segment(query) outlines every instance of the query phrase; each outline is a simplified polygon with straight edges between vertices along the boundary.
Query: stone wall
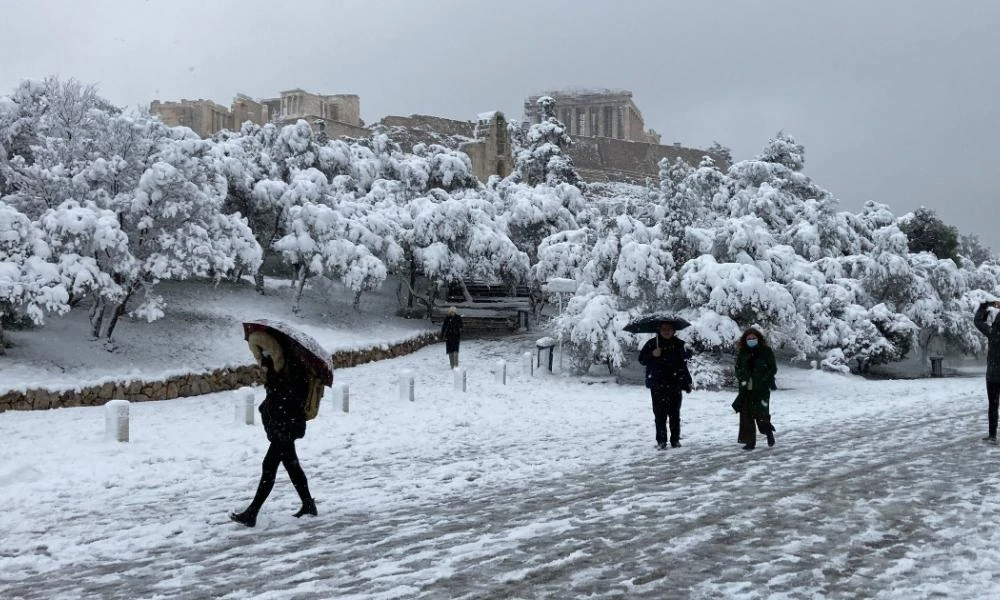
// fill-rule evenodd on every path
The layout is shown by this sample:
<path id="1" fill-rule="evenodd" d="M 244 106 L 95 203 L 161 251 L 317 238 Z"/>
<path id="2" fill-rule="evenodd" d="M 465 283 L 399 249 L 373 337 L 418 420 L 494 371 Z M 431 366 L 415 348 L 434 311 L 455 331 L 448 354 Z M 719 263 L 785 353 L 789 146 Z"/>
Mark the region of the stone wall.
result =
<path id="1" fill-rule="evenodd" d="M 581 176 L 586 181 L 625 181 L 637 183 L 643 183 L 646 178 L 657 180 L 659 176 L 659 161 L 665 158 L 672 162 L 677 158 L 681 158 L 691 166 L 697 167 L 705 155 L 712 156 L 719 168 L 724 171 L 730 166 L 723 158 L 711 155 L 709 151 L 679 146 L 653 144 L 608 138 L 586 137 L 575 137 L 568 153 Z"/>
<path id="2" fill-rule="evenodd" d="M 102 405 L 113 399 L 123 399 L 133 402 L 171 399 L 232 390 L 247 386 L 257 385 L 262 382 L 262 373 L 256 364 L 236 367 L 218 369 L 210 372 L 179 375 L 162 380 L 130 380 L 56 391 L 40 388 L 0 393 L 0 413 L 9 410 L 38 410 L 54 408 Z M 340 351 L 333 354 L 332 359 L 335 368 L 345 368 L 379 360 L 402 356 L 439 341 L 437 333 L 429 332 L 396 344 L 375 346 L 366 349 Z"/>
<path id="3" fill-rule="evenodd" d="M 408 117 L 391 115 L 383 118 L 380 123 L 387 127 L 402 127 L 408 129 L 420 129 L 432 132 L 439 135 L 450 136 L 460 136 L 472 139 L 474 136 L 475 124 L 469 121 L 461 121 L 439 117 L 423 115 L 412 115 Z"/>

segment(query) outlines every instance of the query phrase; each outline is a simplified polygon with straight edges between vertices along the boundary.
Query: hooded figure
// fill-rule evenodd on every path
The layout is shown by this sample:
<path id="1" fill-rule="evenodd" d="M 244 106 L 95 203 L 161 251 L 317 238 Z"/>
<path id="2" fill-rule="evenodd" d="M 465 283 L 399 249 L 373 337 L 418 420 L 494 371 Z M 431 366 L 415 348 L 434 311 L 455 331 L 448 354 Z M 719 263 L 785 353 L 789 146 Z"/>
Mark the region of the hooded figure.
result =
<path id="1" fill-rule="evenodd" d="M 668 322 L 660 323 L 657 335 L 645 343 L 639 354 L 638 362 L 645 366 L 646 373 L 645 380 L 646 387 L 650 389 L 653 409 L 656 440 L 659 449 L 664 450 L 668 441 L 667 432 L 667 423 L 669 419 L 669 440 L 671 447 L 680 447 L 680 410 L 682 402 L 683 392 L 692 392 L 692 379 L 687 366 L 688 353 L 682 340 L 675 337 L 674 326 Z"/>
<path id="2" fill-rule="evenodd" d="M 752 327 L 743 333 L 738 344 L 735 372 L 739 387 L 738 395 L 732 406 L 740 415 L 738 442 L 744 444 L 743 450 L 754 450 L 756 443 L 756 428 L 767 436 L 768 446 L 775 445 L 774 433 L 775 429 L 770 420 L 769 400 L 771 390 L 775 389 L 774 380 L 777 368 L 774 354 L 761 333 Z"/>
<path id="3" fill-rule="evenodd" d="M 262 332 L 252 332 L 248 339 L 252 351 L 264 371 L 266 396 L 258 408 L 267 438 L 270 443 L 262 464 L 262 471 L 257 491 L 249 507 L 242 512 L 229 514 L 232 520 L 248 527 L 255 527 L 258 512 L 266 500 L 274 485 L 279 464 L 283 465 L 302 503 L 302 507 L 294 516 L 317 515 L 316 504 L 309 491 L 307 479 L 297 457 L 294 441 L 304 437 L 306 429 L 305 400 L 309 390 L 309 376 L 304 366 L 272 336 Z"/>
<path id="4" fill-rule="evenodd" d="M 442 324 L 441 337 L 445 340 L 446 346 L 446 352 L 449 357 L 451 369 L 457 368 L 459 364 L 459 348 L 463 324 L 461 316 L 457 312 L 456 308 L 451 306 Z"/>
<path id="5" fill-rule="evenodd" d="M 1000 318 L 994 318 L 991 326 L 987 324 L 988 311 L 989 307 L 1000 308 L 1000 301 L 981 302 L 974 316 L 974 325 L 980 332 L 988 338 L 987 365 L 986 381 L 988 404 L 988 435 L 983 439 L 988 442 L 997 443 L 998 408 L 1000 410 Z"/>

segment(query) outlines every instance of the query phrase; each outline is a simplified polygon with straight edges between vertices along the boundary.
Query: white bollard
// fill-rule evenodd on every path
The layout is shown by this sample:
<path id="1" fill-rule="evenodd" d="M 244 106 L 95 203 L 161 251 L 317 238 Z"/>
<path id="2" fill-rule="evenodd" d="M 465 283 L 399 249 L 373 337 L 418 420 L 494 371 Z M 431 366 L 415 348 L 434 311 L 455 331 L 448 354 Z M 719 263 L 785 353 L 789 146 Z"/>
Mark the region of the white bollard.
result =
<path id="1" fill-rule="evenodd" d="M 507 365 L 505 360 L 502 359 L 497 362 L 496 381 L 501 385 L 506 385 Z"/>
<path id="2" fill-rule="evenodd" d="M 454 371 L 454 388 L 456 391 L 465 392 L 467 391 L 467 370 L 463 367 L 457 367 Z"/>
<path id="3" fill-rule="evenodd" d="M 534 371 L 534 358 L 531 352 L 525 352 L 522 356 L 522 374 L 527 377 L 533 377 Z"/>
<path id="4" fill-rule="evenodd" d="M 349 413 L 349 385 L 345 383 L 339 384 L 341 392 L 342 398 L 342 411 L 345 413 Z"/>
<path id="5" fill-rule="evenodd" d="M 399 396 L 401 400 L 415 401 L 415 388 L 413 371 L 405 370 L 400 373 L 399 380 Z"/>
<path id="6" fill-rule="evenodd" d="M 251 388 L 243 388 L 235 401 L 235 420 L 238 424 L 249 425 L 253 425 L 255 408 L 254 404 L 255 400 L 254 393 Z"/>
<path id="7" fill-rule="evenodd" d="M 129 442 L 129 409 L 130 403 L 125 400 L 111 400 L 105 403 L 105 419 L 106 429 L 105 433 L 107 439 L 122 442 Z"/>

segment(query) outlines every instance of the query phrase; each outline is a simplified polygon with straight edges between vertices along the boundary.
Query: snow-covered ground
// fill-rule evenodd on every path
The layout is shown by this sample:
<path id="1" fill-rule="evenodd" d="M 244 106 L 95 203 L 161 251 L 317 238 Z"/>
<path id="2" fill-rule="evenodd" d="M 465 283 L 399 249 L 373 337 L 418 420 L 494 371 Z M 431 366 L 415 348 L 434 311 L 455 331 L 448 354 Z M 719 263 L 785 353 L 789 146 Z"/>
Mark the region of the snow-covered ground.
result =
<path id="1" fill-rule="evenodd" d="M 44 327 L 35 330 L 5 332 L 14 344 L 0 360 L 0 392 L 39 386 L 58 389 L 130 378 L 163 379 L 171 375 L 205 371 L 228 366 L 252 364 L 252 358 L 243 339 L 242 321 L 259 318 L 285 320 L 313 336 L 329 352 L 352 349 L 405 340 L 431 329 L 427 321 L 391 317 L 397 305 L 393 286 L 386 284 L 380 291 L 364 295 L 360 311 L 351 309 L 352 294 L 337 284 L 306 288 L 299 315 L 291 313 L 293 291 L 286 280 L 267 280 L 267 295 L 256 294 L 249 279 L 236 283 L 225 280 L 216 285 L 202 281 L 161 283 L 155 290 L 166 299 L 166 318 L 149 323 L 124 317 L 114 333 L 115 350 L 109 352 L 103 342 L 90 338 L 86 307 L 48 319 Z"/>
<path id="2" fill-rule="evenodd" d="M 772 403 L 778 445 L 745 453 L 736 442 L 737 423 L 729 392 L 696 391 L 683 400 L 683 448 L 656 451 L 647 391 L 594 380 L 520 374 L 517 361 L 531 339 L 466 342 L 461 358 L 470 371 L 468 393 L 456 392 L 442 346 L 432 346 L 410 356 L 338 371 L 337 381 L 350 384 L 350 413 L 329 395 L 298 449 L 321 513 L 315 518 L 293 519 L 298 502 L 283 470 L 255 530 L 230 523 L 227 512 L 244 507 L 254 491 L 266 442 L 261 428 L 235 424 L 233 405 L 240 392 L 132 405 L 131 442 L 106 442 L 102 408 L 0 413 L 0 598 L 906 598 L 992 598 L 1000 572 L 1000 449 L 978 441 L 986 429 L 984 383 L 980 377 L 878 382 L 784 367 Z M 416 402 L 401 401 L 393 380 L 406 368 L 416 374 Z M 488 372 L 500 357 L 511 362 L 509 384 L 501 387 Z"/>

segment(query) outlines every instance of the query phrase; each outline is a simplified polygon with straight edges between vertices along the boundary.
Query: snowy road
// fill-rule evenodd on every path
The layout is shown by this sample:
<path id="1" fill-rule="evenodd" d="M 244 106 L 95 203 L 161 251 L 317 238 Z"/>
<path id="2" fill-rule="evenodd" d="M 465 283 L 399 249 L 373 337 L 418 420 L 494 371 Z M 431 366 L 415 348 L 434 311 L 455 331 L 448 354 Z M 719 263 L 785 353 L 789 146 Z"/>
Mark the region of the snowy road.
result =
<path id="1" fill-rule="evenodd" d="M 480 390 L 492 394 L 460 405 L 443 401 L 400 406 L 390 414 L 373 405 L 363 424 L 356 415 L 329 415 L 341 438 L 304 446 L 299 452 L 320 502 L 321 517 L 301 522 L 287 516 L 296 506 L 290 487 L 281 478 L 256 530 L 244 530 L 226 521 L 224 510 L 250 493 L 261 446 L 239 447 L 239 439 L 254 440 L 260 431 L 237 431 L 232 441 L 218 442 L 235 453 L 203 462 L 215 486 L 180 481 L 175 463 L 198 464 L 196 459 L 156 450 L 165 473 L 146 482 L 153 489 L 123 490 L 115 497 L 129 505 L 108 511 L 95 501 L 59 514 L 59 505 L 79 493 L 52 483 L 46 489 L 63 495 L 38 507 L 16 494 L 15 509 L 37 522 L 14 531 L 15 540 L 24 544 L 34 534 L 32 558 L 0 541 L 0 589 L 4 598 L 638 598 L 977 598 L 991 596 L 1000 573 L 1000 449 L 979 442 L 985 419 L 980 379 L 868 382 L 799 370 L 778 378 L 789 389 L 776 393 L 778 446 L 744 453 L 735 442 L 736 425 L 727 393 L 697 393 L 686 398 L 684 448 L 660 452 L 653 449 L 651 420 L 643 390 L 545 379 L 532 384 L 519 379 L 503 390 L 483 381 Z M 449 376 L 433 366 L 442 357 L 428 351 L 398 362 L 419 370 L 428 386 Z M 360 391 L 374 385 L 386 365 L 353 369 Z M 78 548 L 74 557 L 42 555 L 67 546 Z M 528 390 L 547 393 L 544 405 L 526 396 Z M 483 343 L 476 356 L 492 356 L 497 349 Z M 235 479 L 231 460 L 246 460 Z M 201 518 L 189 514 L 202 508 L 213 513 Z M 406 426 L 408 434 L 381 435 Z"/>

